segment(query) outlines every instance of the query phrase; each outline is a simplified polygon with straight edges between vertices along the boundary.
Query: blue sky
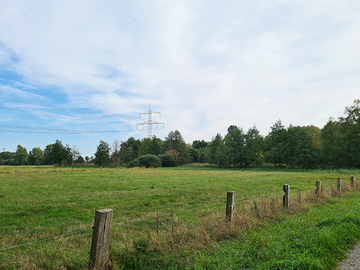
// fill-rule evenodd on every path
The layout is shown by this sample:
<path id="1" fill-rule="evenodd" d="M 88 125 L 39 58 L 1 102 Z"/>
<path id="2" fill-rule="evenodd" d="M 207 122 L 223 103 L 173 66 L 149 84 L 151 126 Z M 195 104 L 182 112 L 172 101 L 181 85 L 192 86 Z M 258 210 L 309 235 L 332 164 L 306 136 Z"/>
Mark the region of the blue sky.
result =
<path id="1" fill-rule="evenodd" d="M 359 99 L 360 67 L 360 1 L 311 1 L 305 0 L 239 1 L 176 1 L 137 1 L 82 1 L 0 0 L 0 150 L 15 151 L 18 143 L 29 150 L 38 146 L 42 148 L 58 139 L 72 147 L 76 145 L 82 155 L 93 155 L 101 138 L 111 144 L 116 138 L 123 141 L 131 136 L 140 139 L 147 135 L 146 130 L 135 132 L 136 124 L 145 120 L 137 117 L 147 110 L 150 102 L 154 111 L 160 111 L 162 118 L 153 120 L 166 123 L 164 129 L 154 130 L 154 134 L 163 139 L 171 130 L 178 129 L 188 144 L 197 139 L 209 140 L 219 132 L 225 136 L 228 125 L 237 125 L 246 130 L 255 125 L 264 136 L 268 133 L 272 124 L 280 118 L 285 125 L 315 125 L 321 128 L 329 118 L 342 116 L 345 106 L 350 106 L 354 99 Z M 61 130 L 102 131 L 118 131 L 102 133 L 60 134 Z"/>

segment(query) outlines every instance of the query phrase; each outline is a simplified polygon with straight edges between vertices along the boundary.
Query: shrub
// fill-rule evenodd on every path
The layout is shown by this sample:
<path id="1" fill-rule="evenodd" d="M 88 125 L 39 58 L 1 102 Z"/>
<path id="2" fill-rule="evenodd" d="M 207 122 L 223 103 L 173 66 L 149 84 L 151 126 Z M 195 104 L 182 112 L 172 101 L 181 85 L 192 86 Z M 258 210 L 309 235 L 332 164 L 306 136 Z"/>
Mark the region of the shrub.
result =
<path id="1" fill-rule="evenodd" d="M 164 155 L 160 155 L 159 157 L 161 161 L 162 167 L 173 167 L 177 166 L 177 163 L 173 155 L 169 153 L 165 153 Z"/>
<path id="2" fill-rule="evenodd" d="M 155 155 L 148 154 L 140 157 L 139 159 L 141 166 L 143 166 L 147 168 L 152 167 L 161 167 L 161 163 L 162 165 L 160 158 Z"/>
<path id="3" fill-rule="evenodd" d="M 127 168 L 140 167 L 141 167 L 141 164 L 139 158 L 137 158 L 129 162 Z"/>

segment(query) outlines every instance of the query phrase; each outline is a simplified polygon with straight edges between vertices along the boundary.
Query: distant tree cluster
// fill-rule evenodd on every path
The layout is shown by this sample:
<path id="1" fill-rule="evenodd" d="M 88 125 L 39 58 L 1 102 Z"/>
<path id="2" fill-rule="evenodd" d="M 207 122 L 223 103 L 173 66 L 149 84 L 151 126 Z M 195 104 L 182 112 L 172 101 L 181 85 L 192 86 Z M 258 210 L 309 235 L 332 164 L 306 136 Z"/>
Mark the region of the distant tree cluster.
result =
<path id="1" fill-rule="evenodd" d="M 5 152 L 0 153 L 0 165 L 70 165 L 74 163 L 83 163 L 84 159 L 79 153 L 75 146 L 71 149 L 69 145 L 63 145 L 61 141 L 57 140 L 52 144 L 47 145 L 43 151 L 40 147 L 35 147 L 28 152 L 26 148 L 18 145 L 15 153 Z"/>
<path id="2" fill-rule="evenodd" d="M 360 168 L 360 100 L 355 100 L 353 104 L 345 109 L 345 116 L 337 119 L 330 118 L 325 126 L 321 129 L 314 126 L 295 126 L 291 125 L 285 129 L 280 119 L 271 126 L 271 132 L 265 137 L 261 136 L 255 126 L 251 128 L 245 134 L 242 129 L 235 126 L 230 126 L 227 133 L 223 139 L 219 133 L 214 137 L 208 147 L 207 146 L 209 162 L 215 164 L 219 167 L 258 167 L 265 163 L 277 166 L 287 166 L 293 168 Z"/>
<path id="3" fill-rule="evenodd" d="M 171 167 L 188 163 L 193 162 L 193 160 L 189 150 L 190 146 L 187 145 L 179 131 L 175 130 L 170 132 L 164 141 L 155 136 L 151 138 L 146 138 L 138 140 L 131 137 L 126 141 L 120 143 L 117 139 L 113 143 L 111 148 L 108 143 L 101 140 L 97 148 L 95 155 L 94 163 L 98 165 L 124 165 L 128 167 Z"/>
<path id="4" fill-rule="evenodd" d="M 0 153 L 0 165 L 22 165 L 27 164 L 31 165 L 50 164 L 64 165 L 90 163 L 101 166 L 111 165 L 116 166 L 120 165 L 130 167 L 171 167 L 189 163 L 209 163 L 222 168 L 242 168 L 257 167 L 269 164 L 279 167 L 285 166 L 293 168 L 360 168 L 360 100 L 355 100 L 351 106 L 345 108 L 345 115 L 337 120 L 331 117 L 322 129 L 314 126 L 294 126 L 284 127 L 280 119 L 271 126 L 271 130 L 267 136 L 262 136 L 255 126 L 250 128 L 246 132 L 240 127 L 232 125 L 227 129 L 227 133 L 224 137 L 219 133 L 213 137 L 211 142 L 200 140 L 193 141 L 191 145 L 187 144 L 178 130 L 172 131 L 162 140 L 156 137 L 138 140 L 131 137 L 123 143 L 116 139 L 111 146 L 101 139 L 95 153 L 95 157 L 82 157 L 75 145 L 72 149 L 69 145 L 64 145 L 58 140 L 53 144 L 47 145 L 43 151 L 37 146 L 29 152 L 19 144 L 15 153 L 5 152 Z"/>

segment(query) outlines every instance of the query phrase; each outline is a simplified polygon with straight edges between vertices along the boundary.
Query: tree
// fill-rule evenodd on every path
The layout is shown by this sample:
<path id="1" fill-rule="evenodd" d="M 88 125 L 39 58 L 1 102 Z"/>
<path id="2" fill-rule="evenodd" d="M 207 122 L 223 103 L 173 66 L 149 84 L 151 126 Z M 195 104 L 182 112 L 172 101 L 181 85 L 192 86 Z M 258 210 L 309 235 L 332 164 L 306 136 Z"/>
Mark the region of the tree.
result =
<path id="1" fill-rule="evenodd" d="M 79 150 L 76 146 L 75 144 L 71 149 L 72 160 L 74 161 L 77 160 L 77 159 L 81 154 Z"/>
<path id="2" fill-rule="evenodd" d="M 314 141 L 312 136 L 314 131 L 308 132 L 312 129 L 308 127 L 294 126 L 290 125 L 287 131 L 287 135 L 285 143 L 286 149 L 286 158 L 287 164 L 293 167 L 310 168 L 315 167 L 318 163 L 317 156 L 318 158 L 318 151 L 314 145 Z"/>
<path id="3" fill-rule="evenodd" d="M 138 157 L 148 154 L 152 154 L 150 153 L 151 151 L 151 147 L 152 143 L 150 138 L 143 138 L 140 143 L 140 146 L 138 150 Z"/>
<path id="4" fill-rule="evenodd" d="M 163 153 L 163 145 L 162 147 L 163 141 L 159 138 L 158 138 L 155 136 L 151 137 L 153 138 L 145 138 L 141 140 L 140 145 L 138 152 L 138 156 L 146 155 L 148 154 L 155 155 L 159 155 Z"/>
<path id="5" fill-rule="evenodd" d="M 30 152 L 29 150 L 29 155 L 28 160 L 31 165 L 41 165 L 43 162 L 43 152 L 40 147 L 34 147 Z"/>
<path id="6" fill-rule="evenodd" d="M 171 153 L 166 153 L 162 155 L 159 155 L 159 157 L 161 161 L 162 167 L 174 167 L 178 164 L 177 163 L 174 157 Z"/>
<path id="7" fill-rule="evenodd" d="M 163 141 L 155 136 L 154 135 L 151 141 L 150 152 L 150 154 L 157 155 L 163 154 Z"/>
<path id="8" fill-rule="evenodd" d="M 77 157 L 75 161 L 74 159 L 74 163 L 78 164 L 82 164 L 86 161 L 84 159 L 81 155 Z"/>
<path id="9" fill-rule="evenodd" d="M 15 165 L 15 155 L 17 155 L 13 152 L 12 152 L 5 151 L 0 153 L 0 164 L 3 165 Z"/>
<path id="10" fill-rule="evenodd" d="M 347 166 L 344 135 L 341 131 L 341 127 L 340 123 L 336 121 L 331 117 L 321 131 L 321 162 L 323 166 L 328 166 L 334 168 L 345 167 Z"/>
<path id="11" fill-rule="evenodd" d="M 340 117 L 339 122 L 342 128 L 341 129 L 342 135 L 343 133 L 345 152 L 346 162 L 346 166 L 352 168 L 360 168 L 360 154 L 359 156 L 360 147 L 360 100 L 355 100 L 351 106 L 345 108 L 345 117 Z"/>
<path id="12" fill-rule="evenodd" d="M 264 157 L 263 153 L 265 148 L 265 144 L 264 139 L 260 134 L 256 127 L 255 126 L 251 128 L 250 128 L 246 134 L 245 137 L 245 144 L 244 148 L 245 158 L 245 165 L 247 166 L 251 166 L 255 167 L 260 165 L 260 164 L 264 162 Z"/>
<path id="13" fill-rule="evenodd" d="M 218 133 L 212 140 L 208 146 L 209 159 L 210 163 L 215 164 L 219 167 L 224 167 L 229 166 L 229 152 L 227 147 L 225 144 L 225 140 L 223 140 L 221 135 Z"/>
<path id="14" fill-rule="evenodd" d="M 285 143 L 287 135 L 287 131 L 280 120 L 279 120 L 272 126 L 271 127 L 271 131 L 267 137 L 266 139 L 268 148 L 267 152 L 265 154 L 265 159 L 267 162 L 280 165 L 286 163 L 286 147 Z"/>
<path id="15" fill-rule="evenodd" d="M 192 146 L 191 146 L 187 148 L 189 149 L 188 150 L 191 158 L 191 162 L 196 163 L 200 162 L 200 151 Z"/>
<path id="16" fill-rule="evenodd" d="M 48 146 L 47 144 L 44 150 L 43 149 L 44 164 L 49 165 L 50 165 L 54 164 L 52 154 L 53 144 L 49 144 Z"/>
<path id="17" fill-rule="evenodd" d="M 139 156 L 138 153 L 140 146 L 140 142 L 141 144 L 140 140 L 137 140 L 132 137 L 131 137 L 126 141 L 121 143 L 121 148 L 124 147 L 131 147 L 136 157 Z"/>
<path id="18" fill-rule="evenodd" d="M 61 141 L 57 140 L 54 144 L 47 145 L 43 152 L 44 154 L 44 158 L 45 164 L 51 165 L 54 164 L 62 165 L 63 164 L 71 164 L 73 160 L 72 158 L 72 154 L 71 149 L 69 145 L 64 146 Z"/>
<path id="19" fill-rule="evenodd" d="M 98 147 L 97 145 L 97 150 L 95 154 L 94 164 L 102 166 L 107 165 L 108 165 L 110 160 L 110 147 L 108 143 L 104 141 L 100 140 Z"/>
<path id="20" fill-rule="evenodd" d="M 210 143 L 203 141 L 205 140 L 194 140 L 192 144 L 192 147 L 196 149 L 205 149 L 208 145 Z"/>
<path id="21" fill-rule="evenodd" d="M 232 126 L 229 126 L 227 135 L 225 137 L 225 144 L 228 150 L 228 152 L 229 164 L 234 166 L 235 167 L 244 165 L 246 160 L 245 157 L 245 135 L 242 129 L 234 125 L 230 125 Z"/>
<path id="22" fill-rule="evenodd" d="M 207 162 L 207 150 L 206 150 L 209 143 L 203 140 L 196 140 L 192 142 L 192 147 L 188 147 L 190 155 L 192 162 L 196 162 L 203 163 Z"/>
<path id="23" fill-rule="evenodd" d="M 213 137 L 211 142 L 209 144 L 207 148 L 208 148 L 209 158 L 209 162 L 213 164 L 217 164 L 217 151 L 219 147 L 219 145 L 223 143 L 223 141 L 222 137 L 220 133 L 217 134 L 217 135 Z"/>
<path id="24" fill-rule="evenodd" d="M 121 164 L 127 164 L 136 158 L 136 155 L 131 146 L 121 146 L 119 153 L 120 161 Z"/>
<path id="25" fill-rule="evenodd" d="M 119 140 L 116 139 L 112 144 L 111 150 L 111 159 L 112 163 L 116 166 L 118 166 L 120 162 L 120 148 L 121 144 L 120 144 Z"/>
<path id="26" fill-rule="evenodd" d="M 164 144 L 164 151 L 176 150 L 179 154 L 179 158 L 180 164 L 184 164 L 188 162 L 190 160 L 190 156 L 188 151 L 187 146 L 181 134 L 178 130 L 174 130 L 176 131 L 171 131 L 165 139 Z"/>
<path id="27" fill-rule="evenodd" d="M 27 161 L 28 157 L 28 153 L 26 148 L 21 146 L 22 145 L 18 145 L 17 148 L 15 155 L 15 160 L 16 164 L 21 165 L 25 165 Z"/>

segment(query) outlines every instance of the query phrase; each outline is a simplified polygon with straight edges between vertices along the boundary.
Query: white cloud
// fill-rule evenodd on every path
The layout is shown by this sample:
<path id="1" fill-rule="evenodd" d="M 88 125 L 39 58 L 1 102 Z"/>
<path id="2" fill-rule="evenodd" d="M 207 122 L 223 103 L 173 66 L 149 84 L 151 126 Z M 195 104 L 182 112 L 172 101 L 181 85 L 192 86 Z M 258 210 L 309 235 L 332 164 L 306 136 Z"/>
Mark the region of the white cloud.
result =
<path id="1" fill-rule="evenodd" d="M 228 126 L 232 124 L 241 126 L 246 130 L 255 124 L 265 134 L 276 120 L 282 119 L 284 124 L 306 125 L 310 124 L 323 125 L 330 116 L 341 116 L 344 107 L 357 98 L 359 81 L 359 44 L 360 5 L 351 1 L 220 1 L 133 1 L 129 4 L 116 1 L 30 1 L 5 1 L 0 13 L 0 41 L 20 59 L 10 64 L 33 85 L 54 85 L 60 87 L 73 106 L 94 108 L 109 113 L 133 114 L 147 110 L 147 103 L 152 103 L 155 110 L 161 111 L 172 127 L 180 130 L 186 140 L 203 139 L 209 140 L 218 132 L 225 133 Z M 0 49 L 0 59 L 9 64 L 9 52 Z"/>

